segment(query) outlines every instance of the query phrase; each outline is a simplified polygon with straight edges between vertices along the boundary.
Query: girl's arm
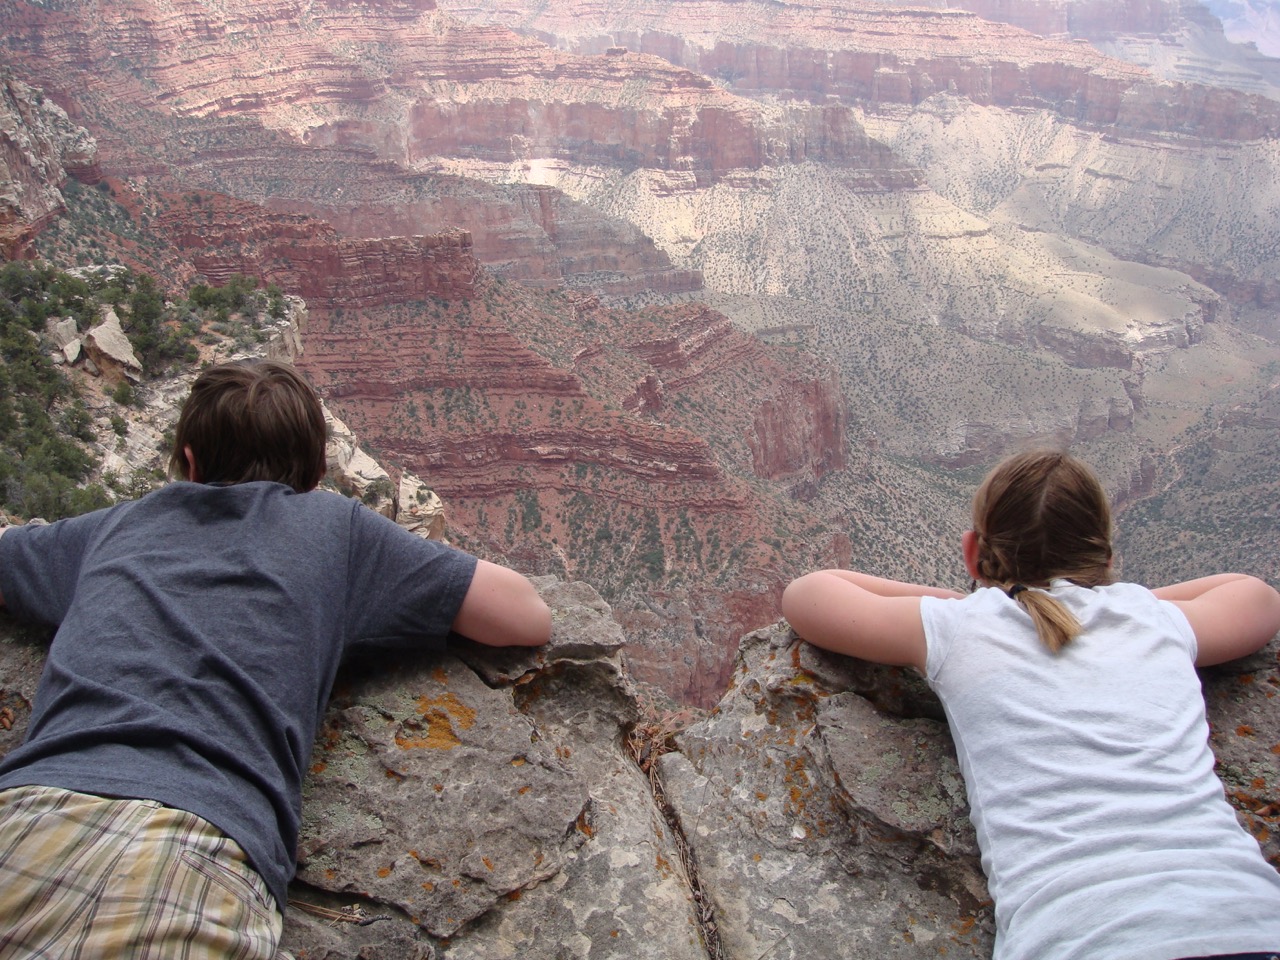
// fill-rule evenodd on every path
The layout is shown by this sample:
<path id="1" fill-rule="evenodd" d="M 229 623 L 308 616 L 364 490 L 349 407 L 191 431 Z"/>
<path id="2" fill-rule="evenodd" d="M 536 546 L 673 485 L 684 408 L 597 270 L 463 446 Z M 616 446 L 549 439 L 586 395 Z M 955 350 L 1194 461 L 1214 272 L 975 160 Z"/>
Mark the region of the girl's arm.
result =
<path id="1" fill-rule="evenodd" d="M 947 599 L 960 599 L 965 595 L 953 590 L 897 581 L 848 570 L 832 569 L 819 572 L 838 577 L 881 597 L 929 596 Z"/>
<path id="2" fill-rule="evenodd" d="M 1221 574 L 1155 588 L 1152 592 L 1159 598 L 1171 601 L 1181 609 L 1195 633 L 1198 648 L 1196 666 L 1206 666 L 1224 662 L 1255 652 L 1272 639 L 1280 629 L 1280 593 L 1263 581 L 1243 574 Z"/>
<path id="3" fill-rule="evenodd" d="M 927 650 L 920 610 L 920 596 L 960 597 L 956 592 L 882 579 L 849 571 L 827 570 L 808 574 L 792 582 L 785 590 L 782 599 L 783 613 L 795 631 L 806 641 L 835 652 L 890 665 L 912 665 L 924 671 Z"/>

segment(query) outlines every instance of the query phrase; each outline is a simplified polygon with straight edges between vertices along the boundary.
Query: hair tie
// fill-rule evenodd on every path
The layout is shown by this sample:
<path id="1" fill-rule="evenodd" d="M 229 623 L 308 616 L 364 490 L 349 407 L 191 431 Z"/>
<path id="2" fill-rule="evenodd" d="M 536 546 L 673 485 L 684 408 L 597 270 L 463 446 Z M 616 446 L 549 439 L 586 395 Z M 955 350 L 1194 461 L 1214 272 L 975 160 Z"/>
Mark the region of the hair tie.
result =
<path id="1" fill-rule="evenodd" d="M 1024 585 L 1019 583 L 1012 586 L 1006 591 L 1007 594 L 1011 600 L 1015 600 L 1018 594 L 1027 590 L 1028 588 Z"/>

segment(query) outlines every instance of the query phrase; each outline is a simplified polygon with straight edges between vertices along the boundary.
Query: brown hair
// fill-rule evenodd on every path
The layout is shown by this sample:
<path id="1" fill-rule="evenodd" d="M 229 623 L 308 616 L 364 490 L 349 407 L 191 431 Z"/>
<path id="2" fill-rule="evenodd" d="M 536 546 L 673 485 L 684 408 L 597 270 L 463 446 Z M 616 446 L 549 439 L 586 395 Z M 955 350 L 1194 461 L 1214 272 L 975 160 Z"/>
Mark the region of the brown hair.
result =
<path id="1" fill-rule="evenodd" d="M 263 480 L 283 483 L 302 493 L 314 489 L 324 477 L 327 432 L 322 407 L 314 390 L 291 365 L 273 361 L 222 364 L 206 370 L 197 378 L 179 416 L 170 463 L 170 474 L 190 480 L 184 447 L 191 446 L 200 482 L 232 484 Z"/>
<path id="2" fill-rule="evenodd" d="M 1062 578 L 1087 587 L 1111 583 L 1110 561 L 1112 557 L 1110 508 L 1100 482 L 1087 465 L 1068 454 L 1055 451 L 1032 451 L 1011 456 L 991 471 L 975 495 L 973 503 L 973 529 L 977 537 L 977 574 L 983 582 L 1000 586 L 1029 612 L 1041 640 L 1055 653 L 1079 634 L 1081 627 L 1075 617 L 1053 596 L 1029 587 L 1047 587 L 1051 579 Z"/>

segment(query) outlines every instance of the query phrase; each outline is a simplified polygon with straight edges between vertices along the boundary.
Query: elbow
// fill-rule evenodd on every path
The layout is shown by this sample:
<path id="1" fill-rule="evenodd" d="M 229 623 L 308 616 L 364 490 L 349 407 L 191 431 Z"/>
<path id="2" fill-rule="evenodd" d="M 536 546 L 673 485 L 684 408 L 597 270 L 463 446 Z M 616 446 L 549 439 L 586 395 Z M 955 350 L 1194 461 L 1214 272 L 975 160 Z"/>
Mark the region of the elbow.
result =
<path id="1" fill-rule="evenodd" d="M 552 619 L 549 607 L 537 594 L 526 605 L 521 621 L 521 625 L 513 634 L 510 640 L 510 645 L 532 647 L 545 645 L 551 639 Z"/>
<path id="2" fill-rule="evenodd" d="M 804 638 L 810 612 L 813 608 L 814 601 L 810 595 L 810 588 L 815 574 L 809 574 L 792 581 L 784 590 L 781 601 L 781 606 L 783 617 L 797 634 Z"/>

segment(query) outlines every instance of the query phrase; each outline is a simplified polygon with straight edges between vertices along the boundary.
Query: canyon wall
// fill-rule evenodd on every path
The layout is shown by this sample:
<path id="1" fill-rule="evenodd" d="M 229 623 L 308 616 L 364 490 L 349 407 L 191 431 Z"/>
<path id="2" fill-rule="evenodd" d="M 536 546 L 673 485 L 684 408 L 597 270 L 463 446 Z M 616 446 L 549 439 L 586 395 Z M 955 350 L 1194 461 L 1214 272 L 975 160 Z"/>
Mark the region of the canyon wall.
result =
<path id="1" fill-rule="evenodd" d="M 6 69 L 0 76 L 0 200 L 0 255 L 11 260 L 27 254 L 31 240 L 65 208 L 59 189 L 70 175 L 87 183 L 96 182 L 99 176 L 95 143 L 87 131 L 71 122 L 63 110 L 45 97 L 44 93 L 11 76 Z"/>
<path id="2" fill-rule="evenodd" d="M 1115 4 L 1066 4 L 1029 7 L 1024 26 L 1045 28 L 1036 32 L 1007 24 L 1008 15 L 983 19 L 987 11 L 946 10 L 818 3 L 780 6 L 718 3 L 712 0 L 676 6 L 664 0 L 607 9 L 587 1 L 557 4 L 530 14 L 510 5 L 448 0 L 443 6 L 476 21 L 495 22 L 554 40 L 571 51 L 600 54 L 612 46 L 657 55 L 689 70 L 721 78 L 736 92 L 760 91 L 858 102 L 873 110 L 915 105 L 937 93 L 952 92 L 981 105 L 1052 110 L 1070 121 L 1137 132 L 1245 140 L 1280 134 L 1280 104 L 1262 96 L 1192 85 L 1157 83 L 1142 69 L 1053 35 L 1115 33 L 1129 18 L 1149 30 L 1176 19 L 1174 10 L 1162 3 L 1116 15 Z"/>
<path id="3" fill-rule="evenodd" d="M 456 506 L 457 536 L 478 553 L 599 587 L 632 639 L 637 672 L 680 697 L 709 703 L 728 679 L 731 641 L 776 616 L 781 584 L 806 567 L 848 562 L 894 576 L 952 583 L 960 568 L 943 548 L 964 528 L 964 504 L 981 467 L 1013 446 L 1069 444 L 1098 464 L 1112 491 L 1157 490 L 1203 411 L 1246 402 L 1279 357 L 1271 302 L 1277 265 L 1274 104 L 1227 88 L 1157 82 L 1153 73 L 1057 35 L 1048 39 L 962 11 L 796 4 L 649 3 L 616 10 L 562 1 L 495 26 L 478 4 L 452 12 L 427 3 L 39 3 L 16 0 L 0 13 L 5 60 L 95 137 L 104 189 L 82 190 L 36 239 L 36 250 L 64 264 L 119 260 L 181 283 L 248 272 L 310 301 L 313 321 L 304 366 L 343 420 L 404 468 L 426 471 Z"/>

